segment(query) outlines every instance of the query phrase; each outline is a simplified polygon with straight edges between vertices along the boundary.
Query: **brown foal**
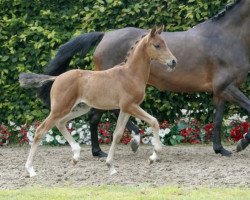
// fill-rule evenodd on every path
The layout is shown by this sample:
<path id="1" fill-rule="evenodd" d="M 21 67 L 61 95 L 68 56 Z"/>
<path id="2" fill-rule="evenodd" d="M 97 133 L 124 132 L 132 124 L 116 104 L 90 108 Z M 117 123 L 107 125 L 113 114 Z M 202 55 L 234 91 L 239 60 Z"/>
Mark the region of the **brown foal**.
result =
<path id="1" fill-rule="evenodd" d="M 144 99 L 146 85 L 148 81 L 150 70 L 150 63 L 152 59 L 170 67 L 172 62 L 177 62 L 176 59 L 170 51 L 161 35 L 162 29 L 153 28 L 147 35 L 140 39 L 132 49 L 126 61 L 116 67 L 103 71 L 72 70 L 64 73 L 57 77 L 28 73 L 20 74 L 20 80 L 21 86 L 29 86 L 33 87 L 40 86 L 47 81 L 54 81 L 51 91 L 51 111 L 49 115 L 36 130 L 34 139 L 25 167 L 31 177 L 36 175 L 33 165 L 33 159 L 39 143 L 45 135 L 52 127 L 56 126 L 72 147 L 74 164 L 78 161 L 80 154 L 80 146 L 75 141 L 65 126 L 67 122 L 88 112 L 91 107 L 107 110 L 112 109 L 120 109 L 120 112 L 114 133 L 113 140 L 106 162 L 110 170 L 110 174 L 116 173 L 113 163 L 113 159 L 116 145 L 120 140 L 127 122 L 130 116 L 138 118 L 148 123 L 153 128 L 154 136 L 153 142 L 154 150 L 153 154 L 149 158 L 150 162 L 155 162 L 158 158 L 157 153 L 161 148 L 161 143 L 159 139 L 159 125 L 157 120 L 146 112 L 139 106 Z M 172 70 L 169 67 L 165 70 Z"/>

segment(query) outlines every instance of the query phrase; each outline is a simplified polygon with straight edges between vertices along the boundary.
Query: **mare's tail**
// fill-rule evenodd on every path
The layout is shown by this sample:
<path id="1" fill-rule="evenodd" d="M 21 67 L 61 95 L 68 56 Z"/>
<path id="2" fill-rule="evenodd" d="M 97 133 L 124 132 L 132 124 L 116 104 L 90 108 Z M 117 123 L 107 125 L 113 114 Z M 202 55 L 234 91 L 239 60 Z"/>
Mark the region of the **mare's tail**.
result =
<path id="1" fill-rule="evenodd" d="M 56 76 L 52 76 L 40 74 L 30 73 L 21 73 L 19 76 L 19 82 L 21 87 L 28 88 L 37 88 L 41 87 L 45 84 L 50 82 L 54 82 L 54 81 L 56 78 Z"/>
<path id="2" fill-rule="evenodd" d="M 52 59 L 48 66 L 45 70 L 44 74 L 55 76 L 59 75 L 67 71 L 70 62 L 73 56 L 77 53 L 81 51 L 83 56 L 94 46 L 98 44 L 101 40 L 103 38 L 104 34 L 103 32 L 93 32 L 89 33 L 83 34 L 74 38 L 70 40 L 59 48 L 58 52 L 53 60 Z M 38 89 L 38 96 L 49 108 L 50 106 L 50 92 L 52 84 L 52 82 L 48 82 L 44 84 L 39 88 Z"/>

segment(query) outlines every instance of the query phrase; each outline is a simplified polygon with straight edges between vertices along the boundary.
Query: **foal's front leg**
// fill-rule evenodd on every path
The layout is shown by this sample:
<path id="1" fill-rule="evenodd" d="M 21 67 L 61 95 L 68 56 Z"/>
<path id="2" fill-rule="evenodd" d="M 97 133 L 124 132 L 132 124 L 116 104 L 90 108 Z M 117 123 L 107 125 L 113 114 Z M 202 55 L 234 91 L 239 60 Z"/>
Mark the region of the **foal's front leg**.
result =
<path id="1" fill-rule="evenodd" d="M 152 155 L 150 156 L 149 161 L 151 163 L 152 163 L 158 160 L 158 157 L 157 152 L 159 152 L 162 148 L 162 146 L 159 135 L 159 131 L 160 129 L 159 124 L 156 118 L 155 118 L 146 112 L 138 105 L 135 104 L 130 106 L 129 111 L 128 113 L 133 116 L 140 119 L 145 122 L 149 124 L 148 125 L 152 127 L 153 131 L 153 139 L 152 143 L 154 147 L 154 151 Z"/>
<path id="2" fill-rule="evenodd" d="M 110 170 L 110 173 L 111 175 L 117 173 L 117 172 L 114 167 L 113 163 L 113 159 L 115 151 L 116 144 L 119 143 L 120 140 L 124 131 L 126 125 L 130 116 L 130 115 L 121 111 L 120 112 L 116 126 L 113 136 L 113 140 L 109 151 L 108 156 L 106 160 L 106 164 Z"/>

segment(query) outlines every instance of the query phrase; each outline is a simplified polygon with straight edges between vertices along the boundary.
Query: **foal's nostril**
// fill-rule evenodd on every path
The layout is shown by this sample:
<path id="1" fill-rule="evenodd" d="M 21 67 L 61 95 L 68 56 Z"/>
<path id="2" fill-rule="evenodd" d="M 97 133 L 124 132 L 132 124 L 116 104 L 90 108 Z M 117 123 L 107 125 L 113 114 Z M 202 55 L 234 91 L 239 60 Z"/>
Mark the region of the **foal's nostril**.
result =
<path id="1" fill-rule="evenodd" d="M 175 67 L 177 63 L 176 60 L 172 60 L 172 67 Z"/>

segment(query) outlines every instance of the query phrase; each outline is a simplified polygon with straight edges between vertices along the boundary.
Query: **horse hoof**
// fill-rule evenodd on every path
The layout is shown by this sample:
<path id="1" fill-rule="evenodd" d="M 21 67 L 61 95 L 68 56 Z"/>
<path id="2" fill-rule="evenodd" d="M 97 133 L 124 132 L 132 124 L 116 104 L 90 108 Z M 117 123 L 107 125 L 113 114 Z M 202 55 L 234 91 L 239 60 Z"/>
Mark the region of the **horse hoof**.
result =
<path id="1" fill-rule="evenodd" d="M 92 150 L 92 155 L 95 157 L 100 157 L 98 158 L 106 157 L 109 155 L 101 150 L 100 150 L 96 152 L 93 152 Z"/>
<path id="2" fill-rule="evenodd" d="M 77 161 L 74 157 L 72 160 L 72 164 L 75 165 L 77 164 L 78 160 Z"/>
<path id="3" fill-rule="evenodd" d="M 245 149 L 249 144 L 249 140 L 248 140 L 244 138 L 239 140 L 236 148 L 236 152 L 239 152 Z"/>
<path id="4" fill-rule="evenodd" d="M 31 173 L 30 174 L 30 178 L 37 176 L 37 173 L 35 172 Z"/>
<path id="5" fill-rule="evenodd" d="M 132 140 L 130 145 L 133 152 L 136 153 L 139 147 L 139 144 L 137 140 L 135 139 Z"/>
<path id="6" fill-rule="evenodd" d="M 221 154 L 223 156 L 228 156 L 228 157 L 232 155 L 232 152 L 227 150 L 222 147 L 220 149 L 214 150 L 216 154 Z"/>
<path id="7" fill-rule="evenodd" d="M 113 175 L 117 173 L 117 172 L 114 168 L 110 170 L 110 175 Z"/>

